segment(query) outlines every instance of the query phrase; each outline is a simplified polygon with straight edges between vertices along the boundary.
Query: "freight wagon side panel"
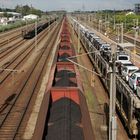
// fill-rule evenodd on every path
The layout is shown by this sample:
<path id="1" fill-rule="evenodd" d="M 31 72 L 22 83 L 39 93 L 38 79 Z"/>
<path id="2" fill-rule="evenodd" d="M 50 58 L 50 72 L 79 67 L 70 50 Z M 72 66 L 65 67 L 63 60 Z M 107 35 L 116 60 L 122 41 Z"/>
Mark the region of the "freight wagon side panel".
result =
<path id="1" fill-rule="evenodd" d="M 73 64 L 69 62 L 64 62 L 66 63 L 62 62 L 57 62 L 57 71 L 64 70 L 64 69 L 69 70 L 74 72 L 75 71 L 74 64 Z"/>
<path id="2" fill-rule="evenodd" d="M 82 122 L 83 128 L 84 132 L 83 130 L 84 134 L 85 140 L 95 140 L 95 138 L 92 128 L 91 121 L 87 105 L 86 99 L 84 95 L 81 91 L 79 91 L 80 105 L 82 116 Z"/>
<path id="3" fill-rule="evenodd" d="M 36 125 L 32 140 L 42 140 L 45 126 L 46 122 L 48 118 L 46 120 L 46 115 L 48 117 L 49 112 L 49 108 L 51 100 L 50 99 L 50 92 L 49 92 L 45 94 L 40 108 L 39 114 Z"/>
<path id="4" fill-rule="evenodd" d="M 51 89 L 51 93 L 52 101 L 55 102 L 55 101 L 60 99 L 61 98 L 65 97 L 69 98 L 74 101 L 78 104 L 79 104 L 79 97 L 78 90 L 76 88 L 72 88 L 68 87 L 70 88 L 53 88 Z"/>

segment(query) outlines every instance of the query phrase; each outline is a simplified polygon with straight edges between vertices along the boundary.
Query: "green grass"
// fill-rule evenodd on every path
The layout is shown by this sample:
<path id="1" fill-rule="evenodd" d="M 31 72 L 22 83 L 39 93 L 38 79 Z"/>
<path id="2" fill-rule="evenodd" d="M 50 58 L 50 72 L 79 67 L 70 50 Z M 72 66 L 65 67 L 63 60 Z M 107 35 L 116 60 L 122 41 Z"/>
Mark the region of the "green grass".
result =
<path id="1" fill-rule="evenodd" d="M 126 12 L 122 12 L 118 13 L 118 12 L 114 14 L 113 12 L 109 13 L 105 12 L 107 13 L 103 12 L 101 12 L 97 14 L 98 16 L 97 15 L 98 21 L 101 17 L 102 21 L 106 22 L 105 21 L 105 18 L 108 22 L 109 20 L 110 25 L 110 29 L 114 30 L 113 29 L 114 21 L 114 16 L 115 18 L 115 23 L 117 24 L 124 23 L 124 30 L 127 32 L 131 31 L 133 26 L 136 25 L 136 19 L 139 19 L 137 20 L 140 21 L 140 16 L 139 14 L 137 14 L 125 15 L 127 14 Z M 139 21 L 138 24 L 138 26 L 140 26 L 140 22 Z"/>
<path id="2" fill-rule="evenodd" d="M 0 32 L 3 32 L 16 28 L 26 25 L 26 22 L 24 21 L 17 21 L 17 22 L 6 25 L 0 25 Z M 27 22 L 29 23 L 28 24 L 34 23 L 36 21 L 32 20 Z"/>

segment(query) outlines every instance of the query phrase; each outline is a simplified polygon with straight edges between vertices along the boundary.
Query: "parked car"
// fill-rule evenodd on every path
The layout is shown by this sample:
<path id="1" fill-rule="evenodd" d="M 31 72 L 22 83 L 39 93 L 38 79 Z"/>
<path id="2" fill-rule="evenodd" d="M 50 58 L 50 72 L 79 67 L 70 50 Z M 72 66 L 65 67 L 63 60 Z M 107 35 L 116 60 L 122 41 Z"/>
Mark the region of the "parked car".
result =
<path id="1" fill-rule="evenodd" d="M 111 49 L 110 44 L 104 43 L 102 43 L 100 47 L 100 52 L 106 52 L 111 51 Z"/>
<path id="2" fill-rule="evenodd" d="M 130 61 L 125 61 L 121 62 L 121 71 L 123 71 L 123 69 L 127 66 L 136 66 Z"/>
<path id="3" fill-rule="evenodd" d="M 134 66 L 134 64 L 130 61 L 123 61 L 122 60 L 121 65 L 122 68 L 126 66 Z"/>
<path id="4" fill-rule="evenodd" d="M 119 54 L 117 57 L 116 62 L 119 62 L 130 61 L 130 56 L 126 54 Z"/>
<path id="5" fill-rule="evenodd" d="M 134 66 L 134 63 L 133 65 L 131 61 L 122 61 L 120 62 L 116 62 L 116 66 L 119 74 L 122 75 L 123 68 L 126 66 Z"/>
<path id="6" fill-rule="evenodd" d="M 130 61 L 130 56 L 125 52 L 123 51 L 119 52 L 120 51 L 116 52 L 116 65 L 120 65 L 122 63 L 126 63 L 124 62 Z"/>
<path id="7" fill-rule="evenodd" d="M 104 58 L 108 63 L 111 57 L 111 49 L 110 44 L 105 43 L 107 44 L 102 44 L 101 48 L 100 49 L 100 53 L 103 58 Z"/>
<path id="8" fill-rule="evenodd" d="M 131 65 L 133 66 L 123 66 L 122 73 L 122 77 L 123 75 L 124 80 L 128 82 L 129 77 L 130 77 L 133 72 L 139 69 L 137 66 Z"/>
<path id="9" fill-rule="evenodd" d="M 135 93 L 136 89 L 136 88 L 140 80 L 140 73 L 136 73 L 138 72 L 134 73 L 136 72 L 132 73 L 130 77 L 129 78 L 128 83 L 130 87 L 131 88 L 132 88 Z"/>
<path id="10" fill-rule="evenodd" d="M 139 81 L 136 89 L 136 93 L 139 98 L 140 98 L 140 83 Z"/>

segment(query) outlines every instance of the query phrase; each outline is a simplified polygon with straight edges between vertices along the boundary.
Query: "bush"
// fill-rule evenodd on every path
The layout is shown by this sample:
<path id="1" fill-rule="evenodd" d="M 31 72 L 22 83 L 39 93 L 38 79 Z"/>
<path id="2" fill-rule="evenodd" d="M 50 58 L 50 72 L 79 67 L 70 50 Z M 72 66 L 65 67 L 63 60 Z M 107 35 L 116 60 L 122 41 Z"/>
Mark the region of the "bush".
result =
<path id="1" fill-rule="evenodd" d="M 16 28 L 26 25 L 26 21 L 15 21 L 17 22 L 6 25 L 1 25 L 0 28 L 0 32 L 3 32 Z M 28 20 L 28 24 L 34 23 L 34 20 L 30 20 L 29 22 Z"/>

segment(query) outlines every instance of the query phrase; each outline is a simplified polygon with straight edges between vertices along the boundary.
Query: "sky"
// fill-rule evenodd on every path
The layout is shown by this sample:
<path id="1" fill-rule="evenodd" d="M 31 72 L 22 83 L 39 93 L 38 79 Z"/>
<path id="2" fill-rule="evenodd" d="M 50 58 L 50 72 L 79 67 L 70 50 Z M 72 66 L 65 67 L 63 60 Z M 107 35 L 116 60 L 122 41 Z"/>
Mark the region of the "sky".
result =
<path id="1" fill-rule="evenodd" d="M 44 11 L 59 10 L 65 10 L 69 11 L 80 10 L 97 10 L 114 9 L 118 10 L 119 9 L 134 9 L 134 4 L 136 3 L 140 3 L 140 0 L 0 0 L 0 7 L 9 8 L 14 8 L 17 4 L 20 5 L 31 5 L 36 8 Z"/>

